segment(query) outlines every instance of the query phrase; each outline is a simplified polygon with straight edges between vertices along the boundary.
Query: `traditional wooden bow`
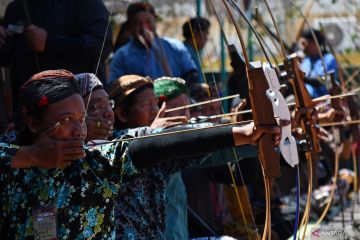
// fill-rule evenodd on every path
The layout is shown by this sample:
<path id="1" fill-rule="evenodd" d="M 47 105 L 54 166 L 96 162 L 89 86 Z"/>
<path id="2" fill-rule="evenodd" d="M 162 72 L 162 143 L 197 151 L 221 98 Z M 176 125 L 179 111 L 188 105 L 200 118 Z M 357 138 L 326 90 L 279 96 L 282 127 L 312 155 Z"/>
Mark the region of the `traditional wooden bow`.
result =
<path id="1" fill-rule="evenodd" d="M 268 63 L 256 62 L 250 63 L 247 55 L 245 45 L 239 27 L 236 22 L 231 10 L 226 0 L 222 1 L 234 25 L 240 41 L 246 65 L 246 74 L 248 82 L 250 98 L 255 126 L 268 125 L 277 125 L 276 117 L 278 117 L 290 120 L 290 113 L 285 101 L 279 90 L 280 86 L 275 70 Z M 281 176 L 280 169 L 280 155 L 273 143 L 271 134 L 264 134 L 259 141 L 259 155 L 263 171 L 265 185 L 266 201 L 266 215 L 264 232 L 262 238 L 271 238 L 271 224 L 270 201 L 270 179 Z M 295 141 L 291 135 L 291 128 L 289 133 L 288 129 L 284 129 L 284 133 L 281 141 L 280 150 L 286 161 L 293 165 L 298 163 L 297 151 Z"/>
<path id="2" fill-rule="evenodd" d="M 301 221 L 301 225 L 305 224 L 305 234 L 311 206 L 312 182 L 313 175 L 312 166 L 312 158 L 311 151 L 320 152 L 320 146 L 318 141 L 317 132 L 315 128 L 311 125 L 312 119 L 315 113 L 315 105 L 312 101 L 306 88 L 304 84 L 304 73 L 300 70 L 299 65 L 299 61 L 295 53 L 287 57 L 284 48 L 284 44 L 280 36 L 279 29 L 270 9 L 268 2 L 264 0 L 266 6 L 268 10 L 276 30 L 277 37 L 279 41 L 281 48 L 281 52 L 283 56 L 284 65 L 286 70 L 288 79 L 292 87 L 295 97 L 295 103 L 296 111 L 302 114 L 298 114 L 300 122 L 301 127 L 303 131 L 303 135 L 306 140 L 305 142 L 307 147 L 306 156 L 308 160 L 309 174 L 307 201 L 303 217 Z M 294 240 L 296 237 L 298 226 L 299 211 L 297 211 L 296 221 L 294 231 Z M 305 235 L 304 233 L 303 239 Z"/>

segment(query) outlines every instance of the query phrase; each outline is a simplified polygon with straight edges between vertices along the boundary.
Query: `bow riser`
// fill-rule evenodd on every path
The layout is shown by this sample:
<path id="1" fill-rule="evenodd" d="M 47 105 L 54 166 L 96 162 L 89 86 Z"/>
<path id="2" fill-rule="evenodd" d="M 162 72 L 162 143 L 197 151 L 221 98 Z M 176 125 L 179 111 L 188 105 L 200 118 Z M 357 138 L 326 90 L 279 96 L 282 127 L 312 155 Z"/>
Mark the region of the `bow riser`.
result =
<path id="1" fill-rule="evenodd" d="M 248 70 L 249 80 L 249 89 L 251 105 L 253 110 L 253 117 L 255 126 L 263 125 L 261 126 L 275 126 L 278 124 L 275 119 L 272 104 L 268 98 L 265 93 L 270 87 L 267 82 L 263 67 L 261 62 L 251 62 L 252 68 Z M 265 134 L 260 138 L 259 145 L 259 156 L 263 166 L 265 177 L 270 178 L 279 177 L 281 176 L 280 165 L 280 153 L 276 150 L 276 146 L 274 145 L 273 138 L 272 134 Z"/>
<path id="2" fill-rule="evenodd" d="M 305 132 L 305 136 L 308 150 L 314 152 L 320 152 L 321 150 L 320 145 L 318 139 L 316 128 L 311 126 L 311 120 L 313 115 L 315 111 L 315 105 L 312 100 L 305 86 L 304 81 L 304 73 L 300 70 L 299 65 L 299 61 L 297 56 L 290 56 L 285 62 L 286 73 L 288 73 L 289 81 L 292 86 L 295 97 L 295 105 L 297 110 L 306 109 L 303 113 L 301 113 L 300 119 L 300 123 L 301 127 Z"/>

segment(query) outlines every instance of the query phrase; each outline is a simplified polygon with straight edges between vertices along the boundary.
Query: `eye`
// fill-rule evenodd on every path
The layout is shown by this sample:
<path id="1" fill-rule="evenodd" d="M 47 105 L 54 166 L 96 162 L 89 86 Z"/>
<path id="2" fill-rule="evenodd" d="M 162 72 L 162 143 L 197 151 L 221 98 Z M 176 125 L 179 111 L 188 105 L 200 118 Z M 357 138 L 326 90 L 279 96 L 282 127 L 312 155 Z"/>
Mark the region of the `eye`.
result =
<path id="1" fill-rule="evenodd" d="M 70 117 L 66 117 L 62 119 L 61 122 L 64 123 L 71 121 L 71 118 Z"/>
<path id="2" fill-rule="evenodd" d="M 64 125 L 70 123 L 68 122 L 72 121 L 71 117 L 66 117 L 62 118 L 59 122 L 60 122 L 60 124 Z"/>

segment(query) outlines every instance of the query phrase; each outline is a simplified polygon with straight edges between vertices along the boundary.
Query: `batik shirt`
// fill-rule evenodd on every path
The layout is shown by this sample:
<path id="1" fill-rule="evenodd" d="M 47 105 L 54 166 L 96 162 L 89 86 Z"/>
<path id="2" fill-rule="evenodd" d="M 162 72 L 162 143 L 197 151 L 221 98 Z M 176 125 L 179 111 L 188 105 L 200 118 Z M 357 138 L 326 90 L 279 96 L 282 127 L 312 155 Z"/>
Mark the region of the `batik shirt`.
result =
<path id="1" fill-rule="evenodd" d="M 0 143 L 15 143 L 16 141 L 16 132 L 14 131 L 10 131 L 8 132 L 0 135 Z"/>
<path id="2" fill-rule="evenodd" d="M 166 181 L 170 175 L 183 169 L 191 166 L 202 160 L 206 156 L 198 156 L 191 158 L 182 158 L 170 159 L 145 171 L 139 172 L 136 178 L 121 185 L 118 203 L 120 209 L 116 209 L 116 217 L 117 239 L 130 239 L 134 240 L 143 239 L 153 240 L 165 239 L 165 207 L 167 199 L 165 192 L 166 185 Z M 123 134 L 137 136 L 148 135 L 155 132 L 150 128 L 145 127 L 143 128 L 133 129 L 124 131 L 116 132 L 115 136 L 120 136 Z"/>
<path id="3" fill-rule="evenodd" d="M 115 226 L 114 203 L 113 199 L 117 198 L 121 182 L 126 181 L 137 174 L 137 170 L 132 163 L 127 153 L 127 142 L 110 144 L 88 151 L 85 159 L 75 161 L 73 164 L 63 170 L 59 169 L 41 169 L 37 168 L 11 169 L 11 161 L 18 150 L 18 146 L 0 143 L 0 237 L 6 239 L 34 239 L 32 213 L 33 208 L 44 206 L 55 206 L 57 210 L 57 217 L 58 239 L 115 239 Z"/>

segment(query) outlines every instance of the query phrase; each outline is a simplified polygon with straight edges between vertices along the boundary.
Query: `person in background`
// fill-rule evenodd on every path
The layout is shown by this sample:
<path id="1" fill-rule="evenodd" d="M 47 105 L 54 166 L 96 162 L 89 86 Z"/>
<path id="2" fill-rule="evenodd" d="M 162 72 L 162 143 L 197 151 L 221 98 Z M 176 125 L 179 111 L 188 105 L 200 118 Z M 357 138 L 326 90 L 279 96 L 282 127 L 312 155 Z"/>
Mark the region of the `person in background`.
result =
<path id="1" fill-rule="evenodd" d="M 153 129 L 158 128 L 168 128 L 177 125 L 186 123 L 188 119 L 184 116 L 164 117 L 164 106 L 160 109 L 158 105 L 158 100 L 155 95 L 154 90 L 153 81 L 148 77 L 144 77 L 137 75 L 126 75 L 119 78 L 117 81 L 113 82 L 109 89 L 109 95 L 114 102 L 115 122 L 115 130 L 121 130 L 149 126 Z"/>
<path id="2" fill-rule="evenodd" d="M 338 72 L 338 68 L 335 57 L 331 53 L 327 51 L 326 46 L 326 38 L 324 34 L 319 30 L 313 29 L 313 32 L 309 29 L 303 31 L 300 40 L 300 45 L 303 50 L 305 54 L 305 58 L 301 61 L 301 68 L 305 73 L 305 84 L 307 89 L 309 93 L 312 98 L 316 98 L 324 95 L 329 94 L 327 87 L 330 81 L 329 76 L 325 76 L 326 72 L 335 71 L 335 76 L 337 79 Z M 314 34 L 320 46 L 320 50 L 318 48 L 314 39 L 313 33 Z M 323 58 L 322 60 L 319 51 L 322 51 Z"/>
<path id="3" fill-rule="evenodd" d="M 66 69 L 74 73 L 92 72 L 96 72 L 99 78 L 102 82 L 106 82 L 105 73 L 105 67 L 104 62 L 112 50 L 111 35 L 111 29 L 106 32 L 109 14 L 102 0 L 82 0 L 78 1 L 68 0 L 59 1 L 51 0 L 38 0 L 30 1 L 14 0 L 7 6 L 4 17 L 0 24 L 0 65 L 9 66 L 12 87 L 14 108 L 15 109 L 13 118 L 17 126 L 21 123 L 16 122 L 21 118 L 18 102 L 18 97 L 20 86 L 34 74 L 41 71 L 51 69 Z M 100 64 L 98 68 L 98 61 Z"/>
<path id="4" fill-rule="evenodd" d="M 128 43 L 118 49 L 115 53 L 111 62 L 109 81 L 110 83 L 125 75 L 134 74 L 142 76 L 148 76 L 153 79 L 164 76 L 180 77 L 186 80 L 188 85 L 199 81 L 199 78 L 196 66 L 183 43 L 173 38 L 159 37 L 156 31 L 156 17 L 155 9 L 148 3 L 140 2 L 136 2 L 129 5 L 127 12 L 127 21 L 131 24 L 132 37 Z"/>
<path id="5" fill-rule="evenodd" d="M 190 93 L 191 99 L 195 102 L 201 102 L 210 100 L 218 97 L 216 91 L 213 86 L 208 85 L 210 84 L 203 83 L 199 83 L 201 84 L 193 84 L 190 89 Z M 212 102 L 214 103 L 205 104 L 201 106 L 199 106 L 195 108 L 190 108 L 190 111 L 191 117 L 206 116 L 204 117 L 208 116 L 217 115 L 222 113 L 221 102 Z M 214 122 L 221 122 L 221 118 L 216 118 L 218 119 L 211 120 Z"/>
<path id="6" fill-rule="evenodd" d="M 132 236 L 140 239 L 144 236 L 156 235 L 148 238 L 155 239 L 168 239 L 166 233 L 164 237 L 164 227 L 165 223 L 164 218 L 165 213 L 164 206 L 167 199 L 163 198 L 166 178 L 172 172 L 179 168 L 186 166 L 185 162 L 189 164 L 192 160 L 188 158 L 182 165 L 172 164 L 161 164 L 156 166 L 132 181 L 125 184 L 123 184 L 122 193 L 125 197 L 119 199 L 119 204 L 124 211 L 117 213 L 117 231 L 119 234 L 118 239 L 128 239 Z M 158 105 L 158 100 L 155 95 L 153 81 L 148 77 L 142 77 L 138 75 L 124 75 L 112 83 L 108 93 L 115 103 L 115 127 L 114 136 L 117 137 L 126 135 L 131 136 L 145 136 L 161 130 L 186 123 L 188 118 L 184 116 L 169 116 L 165 117 L 165 104 L 160 109 Z M 141 219 L 145 219 L 148 224 L 142 224 Z M 129 221 L 124 220 L 129 217 Z M 148 156 L 150 159 L 154 156 Z M 187 239 L 186 235 L 183 239 Z"/>
<path id="7" fill-rule="evenodd" d="M 190 53 L 192 59 L 195 63 L 197 68 L 200 83 L 204 83 L 205 81 L 203 74 L 202 61 L 203 50 L 208 40 L 209 29 L 210 27 L 210 23 L 207 19 L 200 17 L 195 17 L 197 18 L 192 18 L 183 24 L 182 29 L 183 30 L 184 44 Z"/>
<path id="8" fill-rule="evenodd" d="M 114 101 L 109 99 L 109 95 L 105 90 L 102 83 L 94 74 L 90 73 L 83 73 L 75 75 L 75 77 L 79 86 L 79 92 L 82 97 L 87 108 L 87 115 L 86 119 L 87 131 L 87 136 L 86 141 L 97 140 L 102 140 L 111 139 L 113 134 L 114 116 L 113 108 L 114 106 Z"/>
<path id="9" fill-rule="evenodd" d="M 218 199 L 222 187 L 218 184 L 211 184 L 211 182 L 229 184 L 231 184 L 227 162 L 235 162 L 234 149 L 226 149 L 224 150 L 215 152 L 197 164 L 173 172 L 167 176 L 165 194 L 167 199 L 165 211 L 165 233 L 166 239 L 189 239 L 189 237 L 212 237 L 216 231 L 219 236 L 219 227 L 215 219 L 224 213 L 224 206 L 219 202 L 213 201 L 214 198 Z M 166 109 L 169 110 L 174 108 L 187 106 L 190 102 L 190 93 L 184 80 L 180 78 L 163 77 L 154 80 L 154 92 L 159 101 L 159 105 L 166 103 Z M 248 157 L 252 157 L 256 156 L 257 150 L 257 146 L 243 146 L 235 150 L 239 156 L 238 161 Z M 181 116 L 190 116 L 190 108 L 185 108 L 174 111 L 166 112 L 164 117 Z M 183 125 L 182 127 L 193 128 L 199 128 L 212 126 L 215 124 L 208 122 Z M 217 113 L 219 109 L 211 104 L 202 106 L 208 116 Z M 184 184 L 184 180 L 188 182 L 187 189 Z M 176 130 L 179 126 L 175 126 L 171 129 Z M 200 96 L 194 97 L 201 100 Z M 187 199 L 187 191 L 189 194 Z M 183 182 L 182 172 L 184 178 Z M 212 229 L 212 233 L 209 229 Z"/>
<path id="10" fill-rule="evenodd" d="M 121 47 L 124 45 L 130 40 L 132 32 L 131 31 L 131 26 L 129 21 L 126 21 L 122 23 L 120 27 L 120 30 L 116 38 L 114 46 L 114 52 L 115 52 Z"/>

